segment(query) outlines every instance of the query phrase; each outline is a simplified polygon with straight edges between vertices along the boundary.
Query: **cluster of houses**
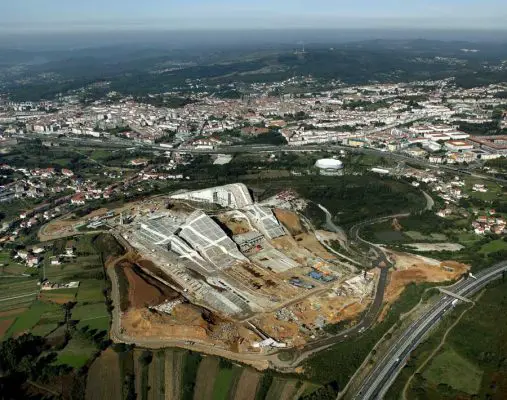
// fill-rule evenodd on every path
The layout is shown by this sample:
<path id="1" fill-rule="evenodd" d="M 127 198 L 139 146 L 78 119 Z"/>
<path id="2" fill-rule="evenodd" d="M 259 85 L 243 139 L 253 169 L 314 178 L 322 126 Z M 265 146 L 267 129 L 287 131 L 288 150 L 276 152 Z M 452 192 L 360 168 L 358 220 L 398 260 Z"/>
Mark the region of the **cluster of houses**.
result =
<path id="1" fill-rule="evenodd" d="M 482 215 L 477 217 L 472 223 L 472 227 L 475 233 L 481 235 L 488 233 L 492 233 L 498 235 L 504 234 L 506 226 L 506 222 L 504 218 L 500 216 L 495 216 L 497 212 L 493 209 L 488 210 L 488 215 Z"/>
<path id="2" fill-rule="evenodd" d="M 23 250 L 18 250 L 14 257 L 15 260 L 19 260 L 24 263 L 27 267 L 31 268 L 35 268 L 39 266 L 43 259 L 42 256 L 45 251 L 44 247 L 35 246 L 29 250 L 21 249 Z"/>

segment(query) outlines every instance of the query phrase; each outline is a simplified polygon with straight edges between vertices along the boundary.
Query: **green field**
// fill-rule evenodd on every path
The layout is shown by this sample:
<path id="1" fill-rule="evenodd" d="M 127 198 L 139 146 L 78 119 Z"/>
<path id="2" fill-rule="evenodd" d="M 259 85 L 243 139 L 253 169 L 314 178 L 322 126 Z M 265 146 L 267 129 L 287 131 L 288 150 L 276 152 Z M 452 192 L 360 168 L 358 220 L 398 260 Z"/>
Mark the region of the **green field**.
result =
<path id="1" fill-rule="evenodd" d="M 0 312 L 19 308 L 28 307 L 35 299 L 39 289 L 37 285 L 37 279 L 30 277 L 22 277 L 18 278 L 0 278 Z"/>
<path id="2" fill-rule="evenodd" d="M 470 394 L 478 393 L 481 384 L 482 376 L 482 371 L 473 363 L 469 361 L 451 348 L 449 348 L 437 355 L 432 361 L 430 366 L 424 371 L 423 376 L 429 383 L 434 385 L 445 384 L 450 386 L 454 389 L 458 391 Z"/>
<path id="3" fill-rule="evenodd" d="M 39 301 L 35 301 L 30 307 L 30 308 L 18 316 L 14 322 L 9 328 L 6 334 L 7 337 L 27 331 L 29 331 L 40 321 L 53 323 L 56 320 L 62 320 L 62 308 L 58 305 L 50 303 L 46 303 Z"/>
<path id="4" fill-rule="evenodd" d="M 442 349 L 425 365 L 420 374 L 415 375 L 407 392 L 407 398 L 421 398 L 435 400 L 462 398 L 471 398 L 501 400 L 507 398 L 507 348 L 504 341 L 507 336 L 507 313 L 503 312 L 507 307 L 507 281 L 498 281 L 489 285 L 488 289 L 475 301 L 475 305 L 466 312 L 457 324 L 448 334 Z M 401 373 L 386 396 L 386 400 L 398 400 L 402 398 L 401 393 L 407 381 L 440 343 L 445 333 L 462 311 L 466 309 L 466 305 L 461 305 L 452 313 L 444 318 L 433 334 L 422 343 L 412 354 L 408 364 Z"/>
<path id="5" fill-rule="evenodd" d="M 9 251 L 3 250 L 2 252 L 0 249 L 0 275 L 20 275 L 24 273 L 34 271 L 27 268 L 17 260 L 14 260 L 11 256 Z"/>
<path id="6" fill-rule="evenodd" d="M 42 324 L 38 323 L 37 325 L 32 328 L 30 332 L 34 335 L 37 336 L 41 336 L 45 337 L 47 335 L 52 332 L 59 326 L 58 323 L 46 323 Z"/>
<path id="7" fill-rule="evenodd" d="M 479 252 L 483 254 L 487 254 L 495 252 L 502 250 L 507 250 L 507 241 L 501 239 L 497 239 L 483 245 L 480 250 Z"/>
<path id="8" fill-rule="evenodd" d="M 477 242 L 481 239 L 481 237 L 473 232 L 459 232 L 457 235 L 458 240 L 461 244 L 465 245 L 469 245 L 473 244 Z"/>
<path id="9" fill-rule="evenodd" d="M 103 291 L 105 287 L 105 282 L 102 280 L 86 280 L 81 282 L 78 290 L 77 297 L 77 301 L 81 303 L 88 303 L 99 302 L 104 300 L 104 295 Z"/>
<path id="10" fill-rule="evenodd" d="M 90 341 L 80 337 L 73 337 L 68 343 L 63 350 L 59 351 L 57 357 L 56 364 L 66 364 L 71 366 L 75 368 L 79 368 L 85 365 L 87 362 L 97 350 L 95 344 Z"/>
<path id="11" fill-rule="evenodd" d="M 225 400 L 229 398 L 228 395 L 234 375 L 234 372 L 232 368 L 225 368 L 220 370 L 214 384 L 213 391 L 213 400 Z"/>
<path id="12" fill-rule="evenodd" d="M 83 305 L 78 303 L 72 310 L 72 320 L 80 320 L 77 326 L 79 330 L 81 327 L 88 326 L 88 329 L 96 329 L 97 331 L 108 330 L 110 322 L 110 316 L 107 310 L 104 301 L 100 303 L 90 304 Z"/>
<path id="13" fill-rule="evenodd" d="M 405 236 L 402 232 L 391 230 L 384 230 L 382 231 L 378 231 L 374 233 L 374 239 L 376 239 L 376 242 L 383 243 L 392 243 L 403 242 L 407 241 Z"/>
<path id="14" fill-rule="evenodd" d="M 96 279 L 103 279 L 103 269 L 100 257 L 92 242 L 94 237 L 93 235 L 82 235 L 72 239 L 75 249 L 74 253 L 76 257 L 71 259 L 67 258 L 61 265 L 51 265 L 50 260 L 52 257 L 62 255 L 65 251 L 66 243 L 71 240 L 64 239 L 54 241 L 45 258 L 45 272 L 46 278 L 52 282 L 61 283 L 66 283 L 73 280 Z"/>
<path id="15" fill-rule="evenodd" d="M 503 192 L 502 187 L 495 183 L 486 182 L 480 179 L 471 177 L 472 178 L 465 178 L 465 183 L 464 192 L 468 194 L 472 198 L 487 202 L 490 202 L 498 199 L 502 196 Z M 488 190 L 486 193 L 478 192 L 472 190 L 474 184 L 483 184 Z"/>

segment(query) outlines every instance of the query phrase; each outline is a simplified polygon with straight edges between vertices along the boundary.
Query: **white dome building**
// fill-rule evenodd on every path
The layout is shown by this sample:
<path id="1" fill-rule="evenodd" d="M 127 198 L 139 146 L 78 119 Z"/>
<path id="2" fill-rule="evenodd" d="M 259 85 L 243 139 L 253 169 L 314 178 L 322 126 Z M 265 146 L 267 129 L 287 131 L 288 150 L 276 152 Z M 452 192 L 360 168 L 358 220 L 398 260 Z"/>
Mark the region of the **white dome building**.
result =
<path id="1" fill-rule="evenodd" d="M 334 159 L 320 159 L 315 163 L 315 167 L 319 169 L 321 175 L 343 175 L 343 164 L 340 160 Z"/>

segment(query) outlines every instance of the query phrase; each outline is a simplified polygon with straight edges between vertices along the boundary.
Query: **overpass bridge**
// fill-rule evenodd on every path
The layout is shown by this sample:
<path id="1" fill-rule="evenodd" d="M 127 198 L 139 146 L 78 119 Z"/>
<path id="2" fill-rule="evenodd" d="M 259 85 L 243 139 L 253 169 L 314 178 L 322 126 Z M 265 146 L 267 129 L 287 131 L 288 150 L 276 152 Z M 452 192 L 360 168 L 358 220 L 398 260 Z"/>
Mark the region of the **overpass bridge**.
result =
<path id="1" fill-rule="evenodd" d="M 442 293 L 450 296 L 460 300 L 464 302 L 473 303 L 473 301 L 469 299 L 451 291 L 447 290 L 443 288 L 439 288 L 439 291 Z"/>

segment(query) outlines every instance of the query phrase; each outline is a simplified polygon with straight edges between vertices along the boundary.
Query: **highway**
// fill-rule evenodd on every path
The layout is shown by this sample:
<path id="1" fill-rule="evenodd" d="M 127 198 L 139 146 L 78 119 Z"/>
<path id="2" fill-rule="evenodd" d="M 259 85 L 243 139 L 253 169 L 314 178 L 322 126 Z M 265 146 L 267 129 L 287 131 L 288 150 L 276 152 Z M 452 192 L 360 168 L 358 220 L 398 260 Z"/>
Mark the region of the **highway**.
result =
<path id="1" fill-rule="evenodd" d="M 377 362 L 375 367 L 366 378 L 356 394 L 352 398 L 355 400 L 365 400 L 382 399 L 385 394 L 405 364 L 411 353 L 423 339 L 426 335 L 452 307 L 452 302 L 455 298 L 443 294 L 434 306 L 418 319 L 411 324 L 395 343 L 393 343 L 384 357 Z M 471 278 L 461 281 L 446 289 L 464 297 L 471 296 L 492 281 L 501 277 L 503 272 L 507 271 L 507 261 L 506 260 L 476 274 L 476 279 Z"/>
<path id="2" fill-rule="evenodd" d="M 503 183 L 507 183 L 507 179 L 504 179 L 489 175 L 479 174 L 463 169 L 464 167 L 439 164 L 433 164 L 424 159 L 410 156 L 406 154 L 394 152 L 384 151 L 372 148 L 360 148 L 328 143 L 320 145 L 291 146 L 287 145 L 244 145 L 224 146 L 212 149 L 174 148 L 163 147 L 157 144 L 151 144 L 134 142 L 127 139 L 115 138 L 109 138 L 71 137 L 47 134 L 43 135 L 35 134 L 18 134 L 12 136 L 17 139 L 41 139 L 56 141 L 81 147 L 100 147 L 117 150 L 130 148 L 138 150 L 153 151 L 176 151 L 181 153 L 198 154 L 229 154 L 273 152 L 277 152 L 281 151 L 288 152 L 334 151 L 344 150 L 349 152 L 373 155 L 411 163 L 428 168 L 473 176 L 477 178 Z"/>

